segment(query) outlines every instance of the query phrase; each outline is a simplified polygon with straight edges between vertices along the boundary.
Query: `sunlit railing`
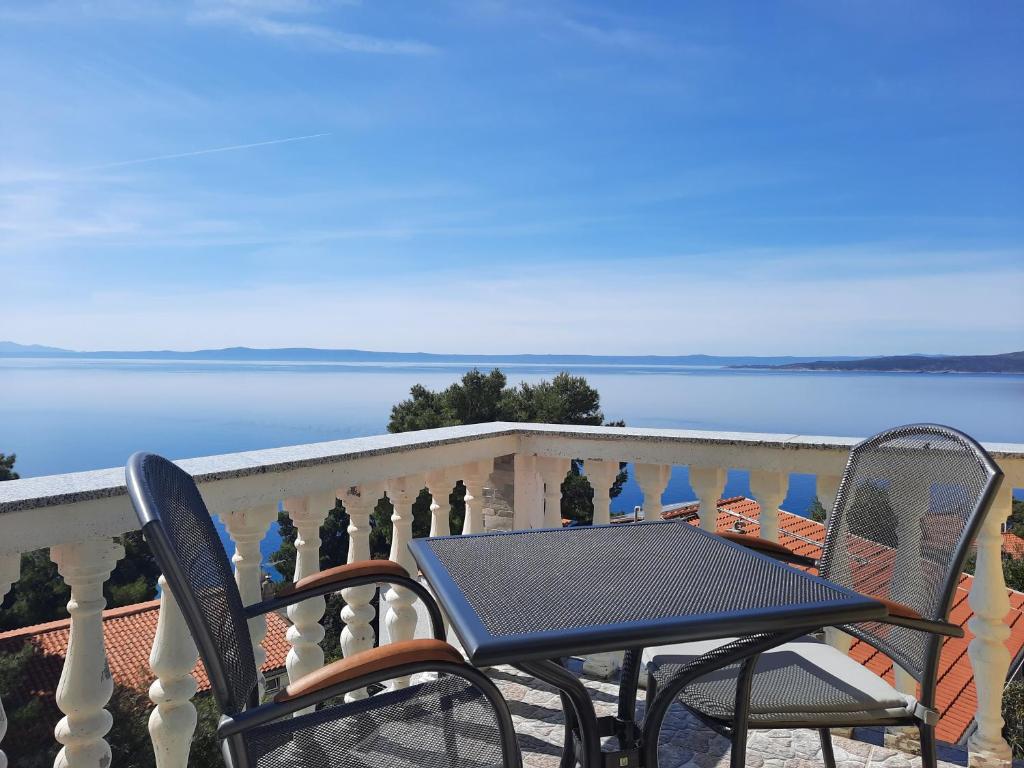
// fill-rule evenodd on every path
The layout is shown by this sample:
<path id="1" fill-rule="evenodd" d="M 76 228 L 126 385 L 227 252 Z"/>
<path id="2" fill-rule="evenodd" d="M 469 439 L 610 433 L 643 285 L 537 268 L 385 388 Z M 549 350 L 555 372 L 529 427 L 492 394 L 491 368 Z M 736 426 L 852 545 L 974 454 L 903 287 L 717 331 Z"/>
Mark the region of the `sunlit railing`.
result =
<path id="1" fill-rule="evenodd" d="M 432 495 L 430 534 L 475 533 L 494 528 L 560 526 L 561 485 L 572 459 L 581 459 L 594 491 L 594 523 L 609 522 L 610 491 L 622 462 L 630 462 L 647 508 L 659 508 L 673 466 L 687 466 L 704 528 L 713 529 L 728 469 L 749 469 L 751 492 L 761 505 L 761 536 L 778 539 L 778 508 L 786 496 L 791 472 L 816 475 L 818 496 L 827 509 L 832 505 L 853 439 L 764 434 L 496 423 L 356 439 L 193 459 L 180 464 L 196 477 L 211 513 L 223 521 L 233 544 L 236 580 L 246 603 L 261 599 L 261 543 L 282 504 L 297 529 L 295 579 L 319 569 L 320 528 L 337 497 L 349 514 L 349 561 L 369 556 L 370 514 L 385 494 L 394 506 L 391 557 L 411 569 L 412 506 L 423 487 Z M 56 764 L 87 767 L 108 764 L 111 717 L 105 708 L 112 692 L 102 635 L 103 585 L 124 552 L 115 538 L 138 527 L 125 493 L 122 469 L 0 482 L 0 590 L 5 594 L 18 579 L 19 554 L 47 547 L 70 591 L 71 639 L 55 702 L 64 715 L 54 732 L 63 747 Z M 1008 477 L 979 537 L 976 573 L 969 602 L 974 612 L 969 651 L 978 693 L 977 726 L 969 744 L 973 764 L 1006 763 L 1010 754 L 1002 735 L 1001 695 L 1010 659 L 1005 643 L 1009 631 L 1003 620 L 1010 608 L 1000 565 L 1000 526 L 1010 512 L 1012 487 L 1024 487 L 1024 445 L 987 445 Z M 194 706 L 196 649 L 170 593 L 164 589 L 159 623 L 150 661 L 156 679 L 149 691 L 154 707 L 149 723 L 158 767 L 184 768 L 196 719 Z M 295 678 L 323 666 L 323 597 L 289 608 L 287 672 Z M 347 656 L 373 646 L 374 587 L 344 590 L 342 649 Z M 417 613 L 409 592 L 389 588 L 381 601 L 384 628 L 391 641 L 411 638 L 417 629 Z M 449 532 L 449 494 L 459 480 L 466 487 L 464 530 Z M 511 492 L 500 510 L 495 503 L 495 463 L 512 471 Z M 265 619 L 250 620 L 257 663 L 264 661 Z M 842 646 L 845 637 L 835 632 L 831 640 Z M 0 716 L 0 739 L 7 724 Z"/>

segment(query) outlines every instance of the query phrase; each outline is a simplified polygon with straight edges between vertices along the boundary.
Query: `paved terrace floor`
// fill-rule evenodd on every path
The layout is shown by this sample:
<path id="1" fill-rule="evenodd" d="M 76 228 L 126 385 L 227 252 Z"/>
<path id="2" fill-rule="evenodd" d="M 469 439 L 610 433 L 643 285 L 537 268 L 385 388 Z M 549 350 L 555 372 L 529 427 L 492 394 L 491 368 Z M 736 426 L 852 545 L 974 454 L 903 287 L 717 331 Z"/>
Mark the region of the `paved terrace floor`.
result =
<path id="1" fill-rule="evenodd" d="M 510 667 L 502 666 L 489 671 L 509 703 L 527 768 L 557 768 L 561 752 L 563 721 L 560 700 L 554 689 Z M 674 707 L 666 720 L 661 739 L 660 768 L 712 768 L 729 765 L 729 743 L 690 715 L 681 707 Z M 746 763 L 749 768 L 823 768 L 817 732 L 809 730 L 750 731 Z M 847 739 L 833 736 L 837 768 L 917 768 L 922 764 L 919 757 L 864 741 Z M 591 692 L 598 716 L 614 714 L 617 691 L 617 683 L 583 678 Z M 966 762 L 966 755 L 951 754 L 951 750 L 940 750 L 940 756 L 956 760 L 952 762 L 940 761 L 940 768 L 949 768 Z M 868 732 L 867 736 L 879 741 L 882 735 Z M 578 674 L 580 665 L 577 661 L 574 666 Z"/>

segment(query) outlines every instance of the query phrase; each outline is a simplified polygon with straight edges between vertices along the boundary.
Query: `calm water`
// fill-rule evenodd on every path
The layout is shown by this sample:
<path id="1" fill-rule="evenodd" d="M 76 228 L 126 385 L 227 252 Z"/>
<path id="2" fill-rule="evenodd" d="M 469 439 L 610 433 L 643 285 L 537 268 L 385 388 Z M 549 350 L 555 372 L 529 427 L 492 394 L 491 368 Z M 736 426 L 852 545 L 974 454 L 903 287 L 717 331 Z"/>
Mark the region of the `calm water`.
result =
<path id="1" fill-rule="evenodd" d="M 23 477 L 118 466 L 135 450 L 145 449 L 180 458 L 369 435 L 384 432 L 392 404 L 404 399 L 415 382 L 441 389 L 461 377 L 468 367 L 455 365 L 307 364 L 139 361 L 0 360 L 0 452 L 17 452 L 17 469 Z M 633 368 L 598 366 L 573 368 L 599 390 L 606 419 L 624 419 L 629 426 L 711 429 L 862 437 L 899 422 L 932 421 L 953 425 L 984 441 L 1024 442 L 1024 376 L 991 375 L 770 372 L 686 367 Z M 813 498 L 813 477 L 793 476 L 785 508 L 802 513 Z M 502 366 L 511 383 L 550 378 L 560 367 Z M 665 501 L 693 500 L 684 468 L 674 470 Z M 613 505 L 616 511 L 628 511 L 641 499 L 632 481 Z M 745 473 L 732 471 L 726 494 L 748 492 Z M 276 546 L 269 536 L 265 548 Z"/>

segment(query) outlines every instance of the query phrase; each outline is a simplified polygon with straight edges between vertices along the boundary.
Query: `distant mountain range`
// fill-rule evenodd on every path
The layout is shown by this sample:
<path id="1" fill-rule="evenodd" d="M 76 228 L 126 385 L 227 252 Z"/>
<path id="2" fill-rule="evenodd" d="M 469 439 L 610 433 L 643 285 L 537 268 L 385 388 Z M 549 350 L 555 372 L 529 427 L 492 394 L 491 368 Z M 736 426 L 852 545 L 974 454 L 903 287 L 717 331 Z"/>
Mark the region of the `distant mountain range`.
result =
<path id="1" fill-rule="evenodd" d="M 65 358 L 80 359 L 208 361 L 315 363 L 447 363 L 469 365 L 584 365 L 705 366 L 776 370 L 829 371 L 981 372 L 1024 373 L 1024 352 L 990 355 L 957 356 L 920 354 L 863 358 L 851 356 L 717 356 L 700 354 L 671 356 L 648 355 L 644 356 L 529 354 L 448 354 L 413 352 L 393 352 L 347 349 L 285 348 L 264 349 L 241 347 L 187 351 L 162 350 L 140 351 L 117 351 L 113 350 L 79 351 L 39 345 L 24 345 L 8 341 L 0 341 L 0 358 Z"/>
<path id="2" fill-rule="evenodd" d="M 945 356 L 906 355 L 877 357 L 851 360 L 825 359 L 809 362 L 804 361 L 781 364 L 731 364 L 730 367 L 810 371 L 878 371 L 901 372 L 963 372 L 986 373 L 1024 373 L 1024 351 L 992 355 Z"/>
<path id="3" fill-rule="evenodd" d="M 716 356 L 699 354 L 675 356 L 558 355 L 534 354 L 447 354 L 412 352 L 391 352 L 345 349 L 290 348 L 262 349 L 243 347 L 189 351 L 158 350 L 148 351 L 77 351 L 38 345 L 24 345 L 8 341 L 0 341 L 0 358 L 64 358 L 130 360 L 193 360 L 259 362 L 365 362 L 485 364 L 598 365 L 679 365 L 708 366 L 779 365 L 809 363 L 823 360 L 836 361 L 858 359 L 850 356 Z"/>

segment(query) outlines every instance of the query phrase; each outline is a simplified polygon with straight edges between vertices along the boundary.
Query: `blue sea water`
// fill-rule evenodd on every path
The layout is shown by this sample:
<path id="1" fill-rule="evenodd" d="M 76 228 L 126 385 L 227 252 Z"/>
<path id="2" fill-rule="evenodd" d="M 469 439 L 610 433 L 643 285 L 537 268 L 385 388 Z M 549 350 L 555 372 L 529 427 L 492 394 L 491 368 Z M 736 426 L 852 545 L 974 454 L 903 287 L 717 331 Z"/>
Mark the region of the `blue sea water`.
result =
<path id="1" fill-rule="evenodd" d="M 0 452 L 17 453 L 17 470 L 24 477 L 118 466 L 134 451 L 143 449 L 181 458 L 378 434 L 385 430 L 391 406 L 406 397 L 413 383 L 441 389 L 461 377 L 469 366 L 453 364 L 316 364 L 38 359 L 0 359 Z M 1024 442 L 1024 375 L 790 372 L 671 366 L 642 367 L 572 366 L 572 373 L 583 375 L 599 390 L 606 419 L 623 419 L 631 426 L 706 429 L 861 437 L 900 423 L 931 421 L 954 425 L 983 441 Z M 814 496 L 814 476 L 793 475 L 784 508 L 802 514 Z M 562 366 L 502 365 L 511 383 L 551 378 Z M 665 502 L 693 500 L 684 467 L 674 469 Z M 629 511 L 642 497 L 632 478 L 612 506 L 615 511 Z M 730 471 L 726 495 L 749 493 L 746 472 Z M 277 547 L 276 530 L 263 542 L 266 553 Z"/>

